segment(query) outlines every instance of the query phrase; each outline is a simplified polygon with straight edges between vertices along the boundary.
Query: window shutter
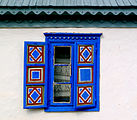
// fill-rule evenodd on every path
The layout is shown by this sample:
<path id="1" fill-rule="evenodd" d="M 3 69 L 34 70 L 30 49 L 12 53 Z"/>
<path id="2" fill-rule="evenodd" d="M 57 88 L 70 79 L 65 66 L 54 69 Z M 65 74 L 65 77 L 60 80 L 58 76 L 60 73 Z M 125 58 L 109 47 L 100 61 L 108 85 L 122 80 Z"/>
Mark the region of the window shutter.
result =
<path id="1" fill-rule="evenodd" d="M 76 96 L 77 100 L 76 101 L 76 109 L 81 109 L 79 110 L 86 109 L 90 109 L 95 107 L 96 103 L 96 71 L 96 44 L 93 42 L 88 43 L 84 42 L 81 42 L 77 43 L 76 53 L 77 55 L 76 68 L 77 66 L 77 76 L 76 78 L 77 80 L 75 84 L 76 88 L 75 89 L 77 95 Z"/>
<path id="2" fill-rule="evenodd" d="M 47 106 L 47 68 L 47 57 L 44 56 L 47 56 L 47 52 L 45 52 L 45 50 L 47 47 L 45 44 L 45 42 L 25 42 L 24 47 L 24 108 L 27 109 L 39 108 L 43 108 Z"/>

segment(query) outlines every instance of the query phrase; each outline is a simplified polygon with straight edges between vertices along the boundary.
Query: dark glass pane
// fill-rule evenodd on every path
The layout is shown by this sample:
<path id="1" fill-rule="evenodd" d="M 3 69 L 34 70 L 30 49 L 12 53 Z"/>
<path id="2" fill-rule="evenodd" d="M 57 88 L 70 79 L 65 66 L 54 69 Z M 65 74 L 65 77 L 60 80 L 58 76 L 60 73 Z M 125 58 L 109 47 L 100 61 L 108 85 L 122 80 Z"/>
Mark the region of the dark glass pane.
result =
<path id="1" fill-rule="evenodd" d="M 54 82 L 70 82 L 70 66 L 54 66 Z"/>
<path id="2" fill-rule="evenodd" d="M 70 47 L 57 47 L 56 45 L 55 50 L 55 64 L 70 64 Z"/>
<path id="3" fill-rule="evenodd" d="M 55 85 L 54 86 L 54 102 L 70 102 L 71 90 L 71 85 L 69 84 L 57 84 Z"/>

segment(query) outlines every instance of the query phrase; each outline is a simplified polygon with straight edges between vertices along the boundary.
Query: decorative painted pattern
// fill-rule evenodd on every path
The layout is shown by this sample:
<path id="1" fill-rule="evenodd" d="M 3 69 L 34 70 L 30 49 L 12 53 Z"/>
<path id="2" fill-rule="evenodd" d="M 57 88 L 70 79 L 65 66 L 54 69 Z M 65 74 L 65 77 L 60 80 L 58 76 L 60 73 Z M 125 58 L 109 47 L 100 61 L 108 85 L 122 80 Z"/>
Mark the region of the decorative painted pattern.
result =
<path id="1" fill-rule="evenodd" d="M 93 49 L 94 49 L 93 45 L 82 45 L 78 46 L 78 55 L 79 53 L 78 59 L 78 63 L 93 63 Z"/>
<path id="2" fill-rule="evenodd" d="M 42 86 L 27 86 L 27 105 L 43 105 L 44 103 L 43 104 L 44 100 L 43 101 L 44 97 L 43 98 L 44 91 L 44 87 Z"/>
<path id="3" fill-rule="evenodd" d="M 78 99 L 77 104 L 80 105 L 93 104 L 93 86 L 80 86 L 82 87 L 78 87 L 78 98 L 77 101 Z"/>
<path id="4" fill-rule="evenodd" d="M 27 85 L 29 83 L 35 83 L 33 84 L 38 83 L 44 83 L 45 79 L 45 66 L 28 66 L 27 69 L 27 76 L 26 81 Z"/>
<path id="5" fill-rule="evenodd" d="M 80 84 L 93 83 L 93 66 L 78 66 L 78 74 L 77 83 Z"/>
<path id="6" fill-rule="evenodd" d="M 40 45 L 39 46 L 37 45 L 38 46 L 32 45 L 28 45 L 28 63 L 44 63 L 44 46 Z"/>

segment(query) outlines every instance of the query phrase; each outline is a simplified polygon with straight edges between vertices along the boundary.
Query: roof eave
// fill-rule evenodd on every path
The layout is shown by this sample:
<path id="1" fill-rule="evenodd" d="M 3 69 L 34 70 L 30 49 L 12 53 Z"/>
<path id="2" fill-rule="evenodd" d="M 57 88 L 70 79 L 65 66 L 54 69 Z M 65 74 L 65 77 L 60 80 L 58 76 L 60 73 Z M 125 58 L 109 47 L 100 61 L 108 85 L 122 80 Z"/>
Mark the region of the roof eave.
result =
<path id="1" fill-rule="evenodd" d="M 15 15 L 19 13 L 21 13 L 25 15 L 27 15 L 31 12 L 32 12 L 37 15 L 38 15 L 43 12 L 48 15 L 50 15 L 54 13 L 58 14 L 59 15 L 64 15 L 62 14 L 67 13 L 69 15 L 74 15 L 75 13 L 79 13 L 81 15 L 86 15 L 84 14 L 88 13 L 92 15 L 98 15 L 96 14 L 106 15 L 110 14 L 117 15 L 118 15 L 122 13 L 124 15 L 128 15 L 132 14 L 137 15 L 137 7 L 7 7 L 9 8 L 5 7 L 0 7 L 0 15 L 5 15 L 6 13 L 10 14 Z"/>

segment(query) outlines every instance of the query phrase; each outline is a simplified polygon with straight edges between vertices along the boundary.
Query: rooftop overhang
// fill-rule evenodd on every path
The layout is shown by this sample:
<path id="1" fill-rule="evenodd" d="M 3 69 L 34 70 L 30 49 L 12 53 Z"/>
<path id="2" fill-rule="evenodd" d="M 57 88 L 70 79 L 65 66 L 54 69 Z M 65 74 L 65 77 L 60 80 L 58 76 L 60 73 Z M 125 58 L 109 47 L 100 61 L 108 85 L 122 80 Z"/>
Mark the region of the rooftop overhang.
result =
<path id="1" fill-rule="evenodd" d="M 38 15 L 42 14 L 49 15 L 77 15 L 75 14 L 80 15 L 122 15 L 120 14 L 125 15 L 137 15 L 137 7 L 87 7 L 89 6 L 85 7 L 71 7 L 65 6 L 67 7 L 0 7 L 0 15 L 9 14 L 14 15 L 21 14 L 26 15 L 33 14 Z"/>
<path id="2" fill-rule="evenodd" d="M 5 7 L 4 6 L 0 8 L 0 27 L 137 27 L 137 7 L 135 6 L 129 7 L 127 6 L 123 7 L 118 7 L 112 6 L 114 7 L 103 6 L 105 7 L 100 6 L 100 7 L 95 6 L 89 7 L 91 6 L 82 7 L 84 6 L 65 6 L 67 7 L 61 6 L 52 7 L 54 6 L 41 7 L 43 6 L 37 7 L 32 7 L 28 7 L 22 6 L 24 7 L 16 7 L 18 6 L 13 7 L 11 6 Z"/>

